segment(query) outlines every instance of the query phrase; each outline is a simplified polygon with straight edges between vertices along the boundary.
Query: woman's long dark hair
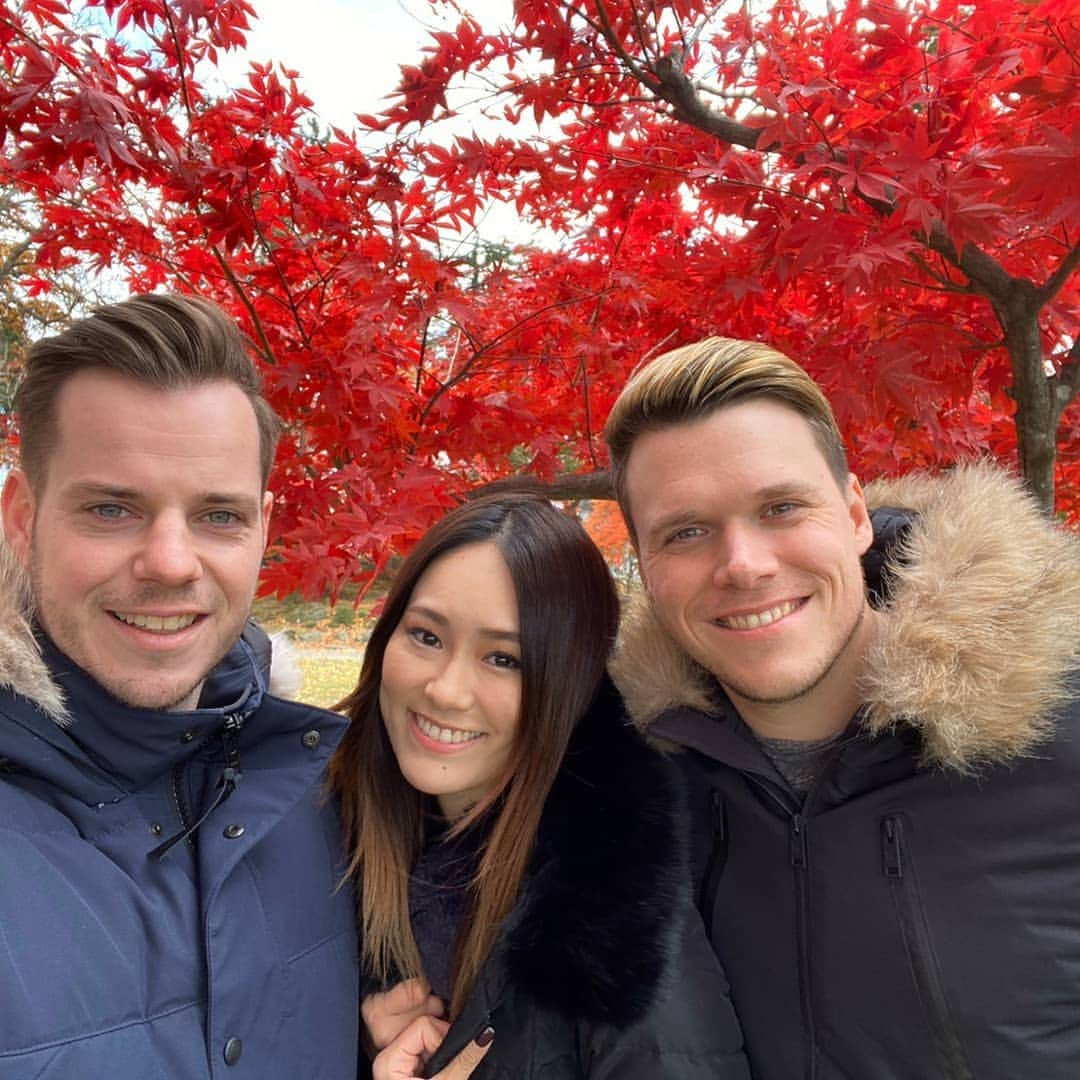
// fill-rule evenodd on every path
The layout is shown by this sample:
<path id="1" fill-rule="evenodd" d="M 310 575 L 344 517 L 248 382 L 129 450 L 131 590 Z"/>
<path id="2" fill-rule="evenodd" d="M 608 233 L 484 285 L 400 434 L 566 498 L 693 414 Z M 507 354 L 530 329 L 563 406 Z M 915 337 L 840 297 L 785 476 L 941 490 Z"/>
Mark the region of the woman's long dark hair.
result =
<path id="1" fill-rule="evenodd" d="M 529 862 L 542 810 L 575 726 L 597 692 L 617 629 L 618 601 L 607 565 L 579 523 L 535 494 L 480 497 L 457 508 L 429 530 L 404 561 L 369 640 L 357 688 L 343 703 L 353 721 L 330 763 L 330 782 L 340 801 L 349 859 L 348 874 L 359 881 L 364 970 L 379 979 L 420 975 L 421 962 L 409 922 L 408 872 L 422 850 L 424 813 L 429 798 L 411 787 L 400 772 L 380 714 L 378 699 L 385 650 L 423 573 L 440 556 L 469 544 L 494 542 L 503 556 L 513 582 L 520 622 L 522 698 L 517 734 L 506 769 L 490 790 L 454 827 L 460 832 L 490 814 L 470 904 L 455 947 L 451 1016 L 457 1015 L 496 939 L 500 924 L 513 906 Z"/>

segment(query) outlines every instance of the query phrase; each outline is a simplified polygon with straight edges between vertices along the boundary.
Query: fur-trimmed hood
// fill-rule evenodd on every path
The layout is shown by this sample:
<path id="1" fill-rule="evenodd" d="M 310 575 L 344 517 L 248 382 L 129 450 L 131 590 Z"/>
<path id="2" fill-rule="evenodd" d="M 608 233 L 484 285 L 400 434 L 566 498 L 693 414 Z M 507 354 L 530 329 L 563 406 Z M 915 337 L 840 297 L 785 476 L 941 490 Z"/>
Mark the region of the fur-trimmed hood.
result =
<path id="1" fill-rule="evenodd" d="M 31 700 L 60 724 L 66 724 L 69 719 L 60 691 L 54 682 L 42 658 L 40 648 L 31 628 L 31 606 L 28 576 L 16 559 L 9 545 L 0 536 L 0 685 Z"/>
<path id="2" fill-rule="evenodd" d="M 936 477 L 917 475 L 870 485 L 866 491 L 869 508 L 900 507 L 916 512 L 911 528 L 886 554 L 888 589 L 882 630 L 868 654 L 862 685 L 866 724 L 874 734 L 905 726 L 920 731 L 924 763 L 965 771 L 1022 756 L 1052 735 L 1055 713 L 1076 689 L 1069 682 L 1080 661 L 1080 542 L 1074 534 L 1052 526 L 1014 478 L 989 463 L 973 463 Z M 612 673 L 636 722 L 644 727 L 666 710 L 682 706 L 712 712 L 715 689 L 711 677 L 680 650 L 656 621 L 642 589 L 627 605 Z"/>
<path id="3" fill-rule="evenodd" d="M 507 978 L 540 1002 L 576 1019 L 623 1028 L 641 1019 L 658 998 L 664 975 L 682 931 L 688 870 L 677 785 L 669 763 L 644 743 L 628 722 L 614 688 L 606 682 L 596 702 L 576 728 L 560 771 L 547 800 L 525 889 L 511 917 L 501 950 Z"/>

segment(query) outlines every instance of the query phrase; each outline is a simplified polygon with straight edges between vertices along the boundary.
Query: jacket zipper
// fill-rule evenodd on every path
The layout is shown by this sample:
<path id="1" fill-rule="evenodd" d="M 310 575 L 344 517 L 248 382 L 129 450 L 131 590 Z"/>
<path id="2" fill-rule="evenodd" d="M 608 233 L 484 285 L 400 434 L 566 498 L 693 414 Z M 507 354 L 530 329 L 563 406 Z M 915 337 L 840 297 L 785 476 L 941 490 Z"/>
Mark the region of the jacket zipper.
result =
<path id="1" fill-rule="evenodd" d="M 809 923 L 809 859 L 808 832 L 809 818 L 805 811 L 812 803 L 824 775 L 824 770 L 807 794 L 801 808 L 793 808 L 792 803 L 767 782 L 747 774 L 758 789 L 768 796 L 789 822 L 789 852 L 793 875 L 796 901 L 796 936 L 800 1005 L 804 1036 L 804 1075 L 807 1080 L 817 1080 L 817 1051 L 816 1028 L 811 991 L 811 953 Z"/>
<path id="2" fill-rule="evenodd" d="M 808 872 L 809 852 L 807 838 L 808 821 L 800 811 L 790 816 L 790 856 L 793 869 L 796 898 L 796 925 L 801 1014 L 804 1028 L 804 1070 L 807 1080 L 813 1080 L 816 1076 L 816 1028 L 811 995 L 811 965 L 809 931 L 809 893 Z"/>
<path id="3" fill-rule="evenodd" d="M 186 775 L 186 762 L 180 762 L 173 767 L 171 777 L 171 788 L 174 805 L 176 809 L 181 829 L 181 834 L 186 834 L 186 842 L 191 849 L 195 850 L 195 835 L 190 830 L 194 819 L 191 811 L 187 794 Z"/>
<path id="4" fill-rule="evenodd" d="M 723 800 L 719 792 L 713 789 L 710 800 L 711 836 L 710 853 L 700 887 L 698 907 L 706 921 L 711 923 L 713 907 L 726 860 L 726 831 Z"/>
<path id="5" fill-rule="evenodd" d="M 162 859 L 178 842 L 185 841 L 195 850 L 195 833 L 214 811 L 232 795 L 242 778 L 239 757 L 239 733 L 250 712 L 226 714 L 219 733 L 225 758 L 225 766 L 217 783 L 217 791 L 213 799 L 197 819 L 192 820 L 192 814 L 187 804 L 185 778 L 186 763 L 179 763 L 172 771 L 172 793 L 182 827 L 181 831 L 164 841 L 150 852 L 151 858 Z"/>
<path id="6" fill-rule="evenodd" d="M 882 868 L 890 886 L 900 926 L 902 938 L 910 967 L 914 975 L 919 996 L 927 1012 L 932 1036 L 944 1080 L 973 1080 L 973 1075 L 951 1017 L 935 960 L 925 916 L 912 867 L 908 863 L 903 840 L 903 819 L 897 816 L 887 816 L 881 821 Z"/>

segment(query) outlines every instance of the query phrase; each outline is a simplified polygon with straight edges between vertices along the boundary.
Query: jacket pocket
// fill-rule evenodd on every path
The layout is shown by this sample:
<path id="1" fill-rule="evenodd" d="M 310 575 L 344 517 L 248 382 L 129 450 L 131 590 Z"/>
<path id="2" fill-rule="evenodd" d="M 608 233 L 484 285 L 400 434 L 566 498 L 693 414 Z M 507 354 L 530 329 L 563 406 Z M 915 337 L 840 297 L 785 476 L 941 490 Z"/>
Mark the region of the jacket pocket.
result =
<path id="1" fill-rule="evenodd" d="M 975 1080 L 951 1015 L 919 888 L 911 847 L 905 840 L 904 815 L 886 815 L 881 821 L 882 870 L 888 881 L 907 958 L 929 1026 L 943 1080 Z"/>

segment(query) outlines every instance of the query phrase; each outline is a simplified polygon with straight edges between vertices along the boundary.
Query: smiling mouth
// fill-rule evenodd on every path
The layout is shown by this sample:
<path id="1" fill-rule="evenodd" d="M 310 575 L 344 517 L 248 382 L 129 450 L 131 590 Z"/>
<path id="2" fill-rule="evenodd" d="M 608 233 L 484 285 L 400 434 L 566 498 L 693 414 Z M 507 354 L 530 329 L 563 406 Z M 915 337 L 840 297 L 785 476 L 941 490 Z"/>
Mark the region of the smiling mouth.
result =
<path id="1" fill-rule="evenodd" d="M 804 600 L 790 600 L 759 612 L 722 617 L 715 620 L 716 624 L 725 628 L 737 630 L 751 630 L 771 625 L 795 611 L 803 604 Z"/>
<path id="2" fill-rule="evenodd" d="M 118 620 L 125 624 L 139 629 L 161 634 L 176 633 L 185 629 L 192 625 L 200 616 L 196 614 L 191 614 L 164 616 L 136 614 L 114 611 L 110 613 Z"/>
<path id="3" fill-rule="evenodd" d="M 430 739 L 449 745 L 461 744 L 477 740 L 483 737 L 483 733 L 466 731 L 437 725 L 425 717 L 414 712 L 412 715 L 419 730 Z"/>

